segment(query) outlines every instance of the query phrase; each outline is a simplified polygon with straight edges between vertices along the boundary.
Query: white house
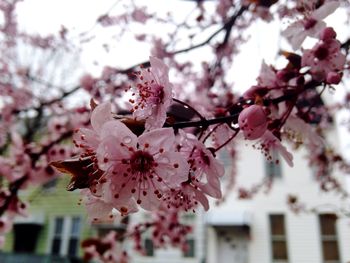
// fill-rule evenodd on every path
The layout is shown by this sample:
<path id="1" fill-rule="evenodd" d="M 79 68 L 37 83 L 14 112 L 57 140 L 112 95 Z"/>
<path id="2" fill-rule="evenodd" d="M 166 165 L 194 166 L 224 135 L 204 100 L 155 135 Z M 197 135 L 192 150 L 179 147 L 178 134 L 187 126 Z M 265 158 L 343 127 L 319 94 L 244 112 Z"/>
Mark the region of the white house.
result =
<path id="1" fill-rule="evenodd" d="M 238 146 L 239 152 L 239 158 L 235 188 L 224 203 L 219 206 L 212 205 L 209 212 L 199 212 L 192 216 L 186 216 L 194 226 L 194 235 L 189 237 L 190 253 L 185 255 L 178 249 L 153 249 L 151 241 L 145 240 L 148 256 L 143 257 L 133 254 L 131 262 L 144 263 L 163 263 L 167 262 L 174 263 L 225 263 L 229 262 L 237 263 L 350 263 L 350 217 L 341 216 L 338 218 L 334 216 L 334 208 L 349 207 L 349 199 L 343 199 L 335 192 L 323 192 L 315 181 L 315 176 L 312 168 L 308 166 L 306 158 L 307 152 L 302 149 L 294 153 L 294 168 L 290 168 L 283 160 L 280 165 L 272 165 L 267 163 L 263 155 L 242 141 Z M 237 198 L 237 191 L 238 187 L 250 188 L 272 175 L 274 183 L 268 194 L 262 189 L 252 199 L 244 200 Z M 307 212 L 295 213 L 287 206 L 287 198 L 289 194 L 296 196 L 309 208 L 316 208 L 315 212 Z M 334 175 L 342 184 L 345 179 L 335 170 Z"/>

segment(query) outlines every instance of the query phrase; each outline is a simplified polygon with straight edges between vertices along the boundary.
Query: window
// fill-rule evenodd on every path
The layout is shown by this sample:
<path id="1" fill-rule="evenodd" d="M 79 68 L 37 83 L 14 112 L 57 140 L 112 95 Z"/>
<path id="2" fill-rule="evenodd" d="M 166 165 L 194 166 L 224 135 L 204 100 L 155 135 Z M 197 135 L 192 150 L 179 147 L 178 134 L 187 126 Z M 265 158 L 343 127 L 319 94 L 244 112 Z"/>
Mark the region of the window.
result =
<path id="1" fill-rule="evenodd" d="M 278 161 L 265 160 L 265 168 L 266 176 L 272 179 L 277 178 L 281 178 L 282 176 L 282 171 L 280 162 Z M 279 160 L 277 153 L 272 153 L 272 160 Z"/>
<path id="2" fill-rule="evenodd" d="M 68 255 L 72 256 L 76 256 L 78 251 L 79 242 L 80 228 L 80 218 L 78 217 L 73 217 L 72 219 L 70 235 L 69 239 L 68 250 Z"/>
<path id="3" fill-rule="evenodd" d="M 271 241 L 272 257 L 273 261 L 287 261 L 288 259 L 287 238 L 285 228 L 285 219 L 283 214 L 275 214 L 269 216 L 270 226 Z"/>
<path id="4" fill-rule="evenodd" d="M 56 219 L 55 217 L 54 227 L 54 231 L 53 235 L 51 253 L 54 255 L 59 255 L 61 250 L 61 246 L 63 233 L 63 226 L 64 218 L 62 217 L 57 217 Z"/>
<path id="5" fill-rule="evenodd" d="M 58 178 L 53 178 L 55 179 L 50 180 L 41 186 L 44 188 L 42 189 L 48 192 L 50 191 L 54 191 L 56 186 L 57 186 L 58 180 Z"/>
<path id="6" fill-rule="evenodd" d="M 183 256 L 186 257 L 195 257 L 195 240 L 193 239 L 189 239 L 186 241 L 187 245 L 187 251 L 183 253 Z"/>
<path id="7" fill-rule="evenodd" d="M 13 250 L 14 252 L 29 253 L 34 253 L 35 251 L 39 235 L 42 228 L 42 225 L 33 223 L 16 223 L 13 228 L 14 232 L 14 241 L 13 246 L 14 244 Z"/>
<path id="8" fill-rule="evenodd" d="M 63 216 L 54 218 L 53 223 L 53 229 L 51 243 L 51 248 L 50 252 L 54 255 L 68 255 L 73 257 L 77 256 L 78 252 L 79 242 L 80 233 L 81 221 L 80 217 L 64 217 Z"/>
<path id="9" fill-rule="evenodd" d="M 148 238 L 147 237 L 144 241 L 144 245 L 146 256 L 154 256 L 154 247 L 152 239 Z"/>
<path id="10" fill-rule="evenodd" d="M 319 217 L 320 225 L 320 229 L 322 248 L 323 262 L 328 263 L 336 263 L 340 262 L 339 252 L 338 245 L 336 230 L 336 222 L 337 218 L 336 215 L 332 214 L 320 214 Z"/>

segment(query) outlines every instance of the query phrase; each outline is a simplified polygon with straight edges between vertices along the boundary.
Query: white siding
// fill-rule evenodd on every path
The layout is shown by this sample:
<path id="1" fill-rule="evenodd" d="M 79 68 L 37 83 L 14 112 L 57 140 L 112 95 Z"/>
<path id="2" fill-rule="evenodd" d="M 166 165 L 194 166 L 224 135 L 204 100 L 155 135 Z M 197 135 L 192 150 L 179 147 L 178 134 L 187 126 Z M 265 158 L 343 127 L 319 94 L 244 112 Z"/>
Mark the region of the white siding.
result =
<path id="1" fill-rule="evenodd" d="M 244 142 L 238 146 L 239 152 L 238 175 L 235 187 L 225 202 L 218 207 L 211 205 L 211 213 L 226 211 L 228 213 L 246 213 L 251 215 L 248 251 L 248 263 L 272 263 L 271 242 L 269 220 L 269 214 L 284 214 L 287 239 L 289 263 L 322 263 L 322 256 L 319 221 L 317 213 L 303 213 L 295 214 L 287 207 L 286 203 L 288 194 L 296 195 L 308 208 L 316 207 L 321 212 L 328 213 L 333 211 L 332 206 L 341 206 L 347 203 L 334 192 L 326 193 L 320 190 L 318 185 L 314 180 L 313 172 L 305 159 L 307 152 L 302 150 L 294 154 L 294 168 L 287 166 L 285 162 L 281 159 L 282 173 L 282 178 L 275 180 L 272 189 L 267 193 L 262 189 L 252 200 L 237 200 L 237 191 L 238 187 L 245 187 L 249 189 L 263 180 L 265 176 L 265 169 L 264 158 L 260 152 L 253 149 Z M 181 251 L 174 249 L 156 251 L 155 257 L 145 257 L 135 256 L 132 262 L 147 263 L 201 263 L 205 257 L 207 263 L 217 263 L 219 250 L 218 245 L 218 235 L 214 226 L 205 225 L 205 213 L 199 212 L 195 226 L 196 248 L 196 257 L 191 259 L 182 257 Z M 338 241 L 342 263 L 350 261 L 350 218 L 344 218 L 337 221 Z M 341 175 L 336 173 L 342 183 Z"/>

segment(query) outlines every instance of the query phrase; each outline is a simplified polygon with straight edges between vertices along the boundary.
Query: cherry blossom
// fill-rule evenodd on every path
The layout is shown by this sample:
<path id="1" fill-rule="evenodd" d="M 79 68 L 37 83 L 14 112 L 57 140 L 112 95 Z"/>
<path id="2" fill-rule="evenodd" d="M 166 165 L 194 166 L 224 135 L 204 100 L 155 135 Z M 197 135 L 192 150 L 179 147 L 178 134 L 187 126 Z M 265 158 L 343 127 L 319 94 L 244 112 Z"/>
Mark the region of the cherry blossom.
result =
<path id="1" fill-rule="evenodd" d="M 329 34 L 325 33 L 322 35 L 323 39 L 318 43 L 310 50 L 305 50 L 302 59 L 302 66 L 307 66 L 311 67 L 310 71 L 316 80 L 323 80 L 328 78 L 328 82 L 335 84 L 340 81 L 342 75 L 336 74 L 343 69 L 345 64 L 346 57 L 341 51 L 340 46 L 340 42 L 335 39 L 336 34 Z M 323 31 L 326 32 L 330 30 L 326 29 Z"/>
<path id="2" fill-rule="evenodd" d="M 179 210 L 174 207 L 170 208 L 164 207 L 161 206 L 159 210 L 155 215 L 155 221 L 156 223 L 152 225 L 153 227 L 152 236 L 155 247 L 165 247 L 166 245 L 170 245 L 176 247 L 180 247 L 183 251 L 187 251 L 186 236 L 193 231 L 191 226 L 182 224 L 180 220 Z"/>
<path id="3" fill-rule="evenodd" d="M 180 151 L 187 159 L 190 166 L 190 180 L 193 184 L 204 192 L 211 196 L 215 198 L 221 198 L 221 191 L 219 178 L 223 176 L 225 171 L 223 165 L 220 161 L 216 159 L 213 152 L 209 149 L 195 137 L 190 134 L 181 132 L 182 140 L 180 146 Z"/>
<path id="4" fill-rule="evenodd" d="M 133 103 L 133 116 L 138 120 L 146 120 L 145 126 L 147 130 L 163 127 L 166 117 L 166 112 L 172 101 L 172 85 L 169 81 L 168 73 L 169 69 L 162 61 L 155 57 L 150 57 L 151 69 L 143 69 L 137 76 L 140 80 L 134 89 L 133 87 L 135 99 L 131 99 L 130 102 Z"/>
<path id="5" fill-rule="evenodd" d="M 82 128 L 76 130 L 74 137 L 74 142 L 77 147 L 84 149 L 85 152 L 93 151 L 98 146 L 102 125 L 107 122 L 113 120 L 111 113 L 111 104 L 108 102 L 101 104 L 92 111 L 91 118 L 91 123 L 92 129 Z"/>
<path id="6" fill-rule="evenodd" d="M 188 212 L 189 211 L 193 211 L 197 208 L 198 204 L 201 204 L 205 211 L 209 211 L 209 204 L 208 197 L 205 195 L 208 194 L 209 196 L 210 191 L 205 192 L 201 190 L 206 188 L 207 184 L 185 182 L 181 184 L 181 188 L 179 188 L 173 191 L 168 191 L 163 198 L 163 200 L 167 205 L 168 209 L 174 208 Z M 221 195 L 221 190 L 219 194 Z"/>
<path id="7" fill-rule="evenodd" d="M 175 151 L 175 136 L 172 129 L 157 129 L 144 133 L 140 137 L 136 137 L 124 124 L 118 121 L 111 121 L 104 124 L 101 131 L 101 142 L 97 149 L 98 166 L 107 173 L 104 178 L 108 183 L 106 191 L 109 196 L 110 200 L 117 204 L 133 197 L 144 209 L 151 210 L 159 205 L 159 201 L 165 191 L 178 188 L 182 182 L 187 180 L 188 171 L 189 167 L 184 157 L 179 153 Z"/>
<path id="8" fill-rule="evenodd" d="M 93 88 L 96 83 L 96 80 L 89 74 L 87 74 L 83 76 L 80 80 L 80 84 L 84 89 L 88 91 L 92 91 Z"/>
<path id="9" fill-rule="evenodd" d="M 117 232 L 112 231 L 105 236 L 101 239 L 96 238 L 90 238 L 83 241 L 82 245 L 84 252 L 84 260 L 88 261 L 95 260 L 99 260 L 106 263 L 125 263 L 129 262 L 127 252 L 121 249 L 121 243 L 117 242 L 118 236 Z"/>
<path id="10" fill-rule="evenodd" d="M 89 217 L 89 221 L 93 223 L 113 223 L 116 217 L 116 213 L 112 209 L 117 209 L 122 216 L 124 216 L 130 213 L 133 213 L 138 211 L 136 204 L 131 198 L 119 206 L 112 203 L 109 203 L 103 200 L 103 198 L 92 194 L 89 189 L 84 189 L 80 192 L 83 197 L 82 200 L 86 208 Z"/>
<path id="11" fill-rule="evenodd" d="M 264 154 L 268 161 L 272 162 L 279 163 L 277 156 L 282 156 L 289 166 L 293 167 L 293 155 L 287 150 L 285 146 L 282 145 L 280 141 L 273 133 L 268 130 L 261 136 L 259 143 L 259 146 L 256 146 L 257 149 L 261 150 L 263 154 Z"/>
<path id="12" fill-rule="evenodd" d="M 311 12 L 308 16 L 291 24 L 283 33 L 283 34 L 291 44 L 293 49 L 295 50 L 299 48 L 307 36 L 314 37 L 314 38 L 318 37 L 319 33 L 327 26 L 322 20 L 334 12 L 340 5 L 338 1 L 325 1 L 325 3 L 320 7 Z"/>

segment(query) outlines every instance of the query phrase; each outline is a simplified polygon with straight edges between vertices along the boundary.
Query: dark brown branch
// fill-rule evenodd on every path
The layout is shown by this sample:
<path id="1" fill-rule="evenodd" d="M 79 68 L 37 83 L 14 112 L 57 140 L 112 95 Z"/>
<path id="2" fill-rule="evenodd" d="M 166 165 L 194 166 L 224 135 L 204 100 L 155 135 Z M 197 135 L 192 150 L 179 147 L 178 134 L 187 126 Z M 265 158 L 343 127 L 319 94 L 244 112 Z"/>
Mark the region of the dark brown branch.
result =
<path id="1" fill-rule="evenodd" d="M 41 102 L 39 106 L 35 107 L 32 107 L 24 109 L 18 110 L 18 109 L 13 111 L 12 113 L 14 114 L 18 114 L 22 112 L 27 112 L 32 110 L 36 111 L 40 111 L 43 107 L 52 105 L 53 104 L 57 102 L 59 102 L 63 99 L 71 95 L 77 91 L 82 87 L 79 86 L 77 86 L 68 91 L 63 92 L 60 96 L 51 100 L 47 101 Z"/>
<path id="2" fill-rule="evenodd" d="M 242 6 L 238 11 L 238 12 L 233 15 L 232 16 L 223 26 L 216 31 L 204 41 L 195 45 L 191 46 L 187 48 L 182 49 L 169 53 L 172 55 L 174 55 L 190 51 L 204 46 L 208 44 L 220 33 L 224 31 L 226 31 L 225 37 L 223 43 L 227 43 L 228 40 L 233 26 L 238 18 L 248 9 L 248 6 Z"/>
<path id="3" fill-rule="evenodd" d="M 247 5 L 248 6 L 243 6 L 236 12 L 238 13 L 233 14 L 228 21 L 224 23 L 224 25 L 217 30 L 212 34 L 205 40 L 202 42 L 183 49 L 181 49 L 171 52 L 167 53 L 171 56 L 191 51 L 204 46 L 208 44 L 220 33 L 224 31 L 226 31 L 225 37 L 223 43 L 225 43 L 228 41 L 232 28 L 239 17 L 247 10 L 249 6 Z M 124 74 L 129 74 L 135 71 L 135 68 L 142 67 L 149 67 L 150 63 L 147 61 L 140 63 L 132 66 L 126 69 L 120 70 L 117 72 Z"/>
<path id="4" fill-rule="evenodd" d="M 17 197 L 17 194 L 19 190 L 22 186 L 27 180 L 28 179 L 28 175 L 24 175 L 24 176 L 11 183 L 9 186 L 10 195 L 5 197 L 5 200 L 2 206 L 0 206 L 0 217 L 4 214 L 11 204 Z"/>
<path id="5" fill-rule="evenodd" d="M 231 122 L 237 123 L 239 113 L 228 116 L 215 118 L 211 119 L 206 119 L 197 121 L 193 121 L 179 122 L 172 124 L 167 124 L 164 126 L 168 127 L 172 127 L 175 129 L 185 128 L 190 127 L 207 127 L 215 124 L 224 123 L 233 123 Z"/>
<path id="6" fill-rule="evenodd" d="M 32 167 L 34 167 L 36 162 L 37 162 L 40 157 L 41 156 L 47 153 L 52 147 L 58 143 L 62 142 L 63 140 L 67 139 L 73 135 L 73 131 L 71 130 L 69 130 L 62 134 L 61 135 L 61 136 L 55 140 L 52 141 L 48 144 L 42 147 L 42 148 L 39 152 L 35 153 L 31 153 L 30 155 L 32 163 Z"/>

